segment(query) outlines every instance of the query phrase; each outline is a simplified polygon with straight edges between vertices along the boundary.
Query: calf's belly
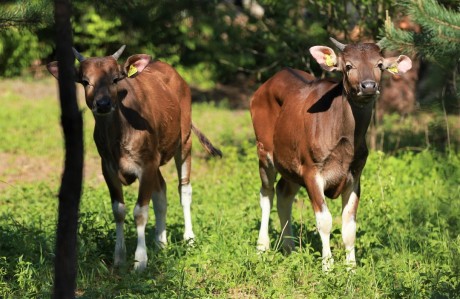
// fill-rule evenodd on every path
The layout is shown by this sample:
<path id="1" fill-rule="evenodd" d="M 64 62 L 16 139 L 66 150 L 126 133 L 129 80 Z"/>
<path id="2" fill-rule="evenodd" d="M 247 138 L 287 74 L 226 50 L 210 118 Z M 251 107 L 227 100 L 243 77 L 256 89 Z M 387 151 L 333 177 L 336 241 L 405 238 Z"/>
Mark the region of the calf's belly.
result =
<path id="1" fill-rule="evenodd" d="M 306 181 L 307 177 L 314 177 L 318 176 L 322 178 L 324 182 L 324 194 L 329 198 L 335 199 L 342 193 L 346 185 L 352 180 L 352 176 L 349 170 L 349 164 L 344 165 L 338 160 L 328 161 L 324 164 L 306 165 L 301 165 L 299 160 L 293 159 L 288 162 L 286 159 L 276 159 L 278 158 L 275 153 L 275 167 L 284 179 L 295 183 L 304 187 L 306 187 L 305 179 Z"/>

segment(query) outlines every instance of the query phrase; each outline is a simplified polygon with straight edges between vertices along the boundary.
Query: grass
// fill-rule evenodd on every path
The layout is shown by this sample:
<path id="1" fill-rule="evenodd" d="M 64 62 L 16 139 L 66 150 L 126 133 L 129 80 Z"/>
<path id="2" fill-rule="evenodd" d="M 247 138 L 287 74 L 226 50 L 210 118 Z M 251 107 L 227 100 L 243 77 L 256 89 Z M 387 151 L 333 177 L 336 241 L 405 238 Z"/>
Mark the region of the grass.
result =
<path id="1" fill-rule="evenodd" d="M 392 155 L 372 151 L 363 174 L 361 204 L 358 211 L 357 268 L 352 273 L 343 265 L 345 254 L 340 235 L 340 200 L 329 200 L 328 204 L 334 217 L 331 242 L 335 265 L 331 273 L 322 273 L 320 260 L 321 242 L 315 230 L 315 219 L 305 191 L 300 192 L 293 211 L 295 233 L 298 251 L 286 257 L 278 251 L 280 228 L 275 207 L 272 212 L 270 229 L 272 250 L 258 255 L 255 248 L 260 222 L 260 212 L 258 198 L 259 183 L 252 125 L 247 111 L 233 111 L 219 105 L 200 104 L 193 107 L 194 122 L 224 153 L 224 159 L 208 159 L 195 138 L 192 173 L 193 194 L 192 215 L 196 240 L 195 247 L 188 247 L 182 242 L 183 218 L 176 190 L 177 182 L 173 165 L 168 163 L 162 171 L 168 184 L 168 247 L 161 251 L 155 250 L 153 244 L 154 215 L 151 210 L 147 233 L 149 263 L 145 272 L 140 274 L 132 272 L 136 235 L 131 211 L 127 217 L 125 229 L 129 266 L 118 270 L 112 266 L 115 236 L 114 225 L 108 192 L 100 176 L 98 156 L 92 141 L 92 115 L 84 108 L 86 154 L 85 181 L 80 210 L 77 298 L 457 298 L 460 293 L 460 154 L 453 152 L 445 154 L 426 149 L 419 152 L 399 151 Z M 0 112 L 0 126 L 2 130 L 0 182 L 0 298 L 49 298 L 52 292 L 55 227 L 57 216 L 57 198 L 63 153 L 55 81 L 47 80 L 37 83 L 24 83 L 24 90 L 18 89 L 18 81 L 8 81 L 0 83 L 3 108 Z M 136 195 L 136 185 L 125 189 L 128 210 L 133 211 Z M 43 92 L 28 94 L 30 86 L 42 88 Z"/>

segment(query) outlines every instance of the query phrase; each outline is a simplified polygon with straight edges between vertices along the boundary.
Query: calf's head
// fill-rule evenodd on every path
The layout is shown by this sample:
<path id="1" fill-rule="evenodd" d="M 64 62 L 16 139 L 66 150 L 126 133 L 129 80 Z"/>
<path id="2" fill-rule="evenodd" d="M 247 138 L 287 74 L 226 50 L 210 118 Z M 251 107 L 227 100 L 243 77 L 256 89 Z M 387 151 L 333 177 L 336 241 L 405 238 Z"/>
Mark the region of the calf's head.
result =
<path id="1" fill-rule="evenodd" d="M 86 103 L 95 115 L 104 115 L 112 113 L 116 109 L 118 100 L 118 92 L 117 83 L 127 77 L 132 77 L 143 71 L 150 61 L 151 57 L 145 54 L 139 54 L 129 57 L 123 67 L 118 64 L 117 60 L 125 49 L 125 44 L 120 49 L 111 56 L 84 58 L 77 50 L 73 49 L 75 56 L 80 63 L 76 71 L 76 81 L 82 84 L 84 88 Z M 58 64 L 55 60 L 47 65 L 47 69 L 54 77 L 58 78 Z"/>
<path id="2" fill-rule="evenodd" d="M 343 81 L 346 94 L 355 101 L 362 102 L 368 102 L 375 98 L 379 93 L 381 76 L 383 71 L 387 71 L 393 74 L 402 74 L 408 71 L 413 66 L 410 58 L 404 55 L 396 57 L 385 58 L 382 56 L 380 46 L 374 43 L 350 44 L 349 45 L 343 44 L 331 38 L 331 40 L 339 50 L 339 55 L 336 55 L 334 51 L 330 48 L 325 46 L 315 46 L 310 48 L 310 53 L 325 71 L 341 71 L 344 76 Z"/>

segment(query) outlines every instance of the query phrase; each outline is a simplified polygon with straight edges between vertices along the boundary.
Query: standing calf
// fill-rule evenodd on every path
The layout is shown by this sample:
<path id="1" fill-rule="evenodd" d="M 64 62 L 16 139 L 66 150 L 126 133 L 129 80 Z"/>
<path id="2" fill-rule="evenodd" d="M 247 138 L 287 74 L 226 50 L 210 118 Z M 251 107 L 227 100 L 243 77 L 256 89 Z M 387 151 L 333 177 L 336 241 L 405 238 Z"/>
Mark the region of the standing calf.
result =
<path id="1" fill-rule="evenodd" d="M 282 232 L 284 250 L 290 252 L 294 247 L 291 225 L 291 211 L 295 195 L 301 186 L 306 187 L 316 218 L 316 225 L 322 241 L 322 261 L 324 270 L 329 269 L 333 262 L 329 242 L 332 225 L 332 217 L 325 200 L 325 196 L 335 199 L 342 194 L 342 236 L 346 251 L 346 260 L 351 266 L 355 264 L 356 215 L 360 194 L 360 177 L 368 155 L 365 137 L 371 119 L 374 102 L 379 93 L 381 75 L 384 70 L 397 74 L 403 74 L 411 68 L 411 60 L 406 56 L 387 58 L 382 57 L 379 45 L 371 43 L 345 45 L 331 39 L 339 50 L 339 56 L 329 47 L 317 46 L 310 48 L 310 53 L 325 71 L 341 71 L 344 79 L 339 83 L 326 79 L 317 79 L 301 70 L 285 69 L 277 73 L 258 89 L 251 100 L 250 108 L 253 125 L 255 131 L 259 161 L 259 171 L 262 184 L 260 191 L 260 203 L 262 214 L 258 243 L 258 250 L 269 250 L 270 243 L 268 232 L 269 216 L 275 192 L 274 185 L 277 173 L 282 175 L 276 186 L 277 206 Z"/>
<path id="2" fill-rule="evenodd" d="M 160 247 L 167 244 L 166 231 L 166 185 L 159 168 L 174 157 L 179 179 L 179 192 L 184 215 L 185 227 L 184 238 L 187 242 L 194 238 L 190 210 L 192 198 L 192 188 L 190 182 L 192 131 L 198 136 L 201 143 L 210 154 L 222 155 L 191 122 L 191 99 L 190 90 L 186 83 L 172 67 L 159 61 L 152 61 L 149 55 L 139 54 L 129 57 L 123 66 L 118 65 L 117 60 L 124 49 L 123 45 L 114 55 L 100 58 L 85 58 L 74 49 L 75 54 L 80 63 L 77 73 L 77 82 L 81 83 L 84 87 L 87 106 L 92 110 L 95 121 L 94 138 L 101 159 L 102 171 L 110 193 L 113 212 L 116 223 L 116 241 L 114 257 L 115 265 L 123 264 L 126 259 L 126 251 L 123 226 L 126 212 L 122 189 L 122 185 L 129 185 L 139 179 L 138 199 L 134 209 L 134 217 L 137 228 L 138 240 L 135 255 L 135 269 L 143 270 L 147 263 L 147 254 L 145 240 L 145 228 L 148 217 L 149 202 L 152 198 L 155 215 L 155 241 Z M 58 78 L 58 66 L 56 61 L 48 64 L 48 69 L 53 76 Z"/>

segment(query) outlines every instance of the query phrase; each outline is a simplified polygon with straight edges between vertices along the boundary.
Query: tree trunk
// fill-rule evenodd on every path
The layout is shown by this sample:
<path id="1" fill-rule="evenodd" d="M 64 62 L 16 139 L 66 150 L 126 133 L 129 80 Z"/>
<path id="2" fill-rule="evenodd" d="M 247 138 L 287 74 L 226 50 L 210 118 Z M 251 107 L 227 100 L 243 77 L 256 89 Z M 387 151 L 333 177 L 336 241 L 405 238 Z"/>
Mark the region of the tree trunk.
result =
<path id="1" fill-rule="evenodd" d="M 72 45 L 71 27 L 70 20 L 71 10 L 69 0 L 54 0 L 55 10 L 56 52 L 59 68 L 59 90 L 61 110 L 61 123 L 63 128 L 65 143 L 65 162 L 59 195 L 59 211 L 56 240 L 54 291 L 54 298 L 75 298 L 77 255 L 76 250 L 78 213 L 82 187 L 83 155 L 83 125 L 82 116 L 79 110 L 76 97 L 74 62 L 74 57 L 71 49 Z"/>

